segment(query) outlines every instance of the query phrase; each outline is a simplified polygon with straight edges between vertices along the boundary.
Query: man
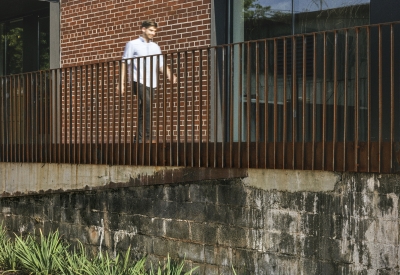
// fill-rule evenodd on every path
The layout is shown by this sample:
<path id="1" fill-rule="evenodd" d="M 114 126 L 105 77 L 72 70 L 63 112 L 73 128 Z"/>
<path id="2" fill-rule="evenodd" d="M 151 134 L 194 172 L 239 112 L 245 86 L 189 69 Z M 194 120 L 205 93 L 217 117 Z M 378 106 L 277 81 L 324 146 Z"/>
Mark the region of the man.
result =
<path id="1" fill-rule="evenodd" d="M 132 86 L 133 90 L 137 90 L 137 96 L 139 101 L 138 116 L 138 127 L 136 139 L 138 139 L 141 143 L 143 136 L 143 102 L 145 103 L 144 107 L 145 113 L 145 139 L 148 140 L 150 133 L 150 121 L 151 111 L 150 100 L 152 96 L 152 92 L 157 86 L 158 76 L 158 72 L 164 73 L 163 58 L 161 55 L 161 49 L 156 43 L 152 42 L 157 30 L 157 23 L 152 20 L 146 20 L 141 23 L 142 34 L 139 38 L 128 42 L 125 47 L 123 56 L 123 60 L 121 70 L 122 75 L 121 80 L 122 83 L 121 88 L 122 95 L 125 90 L 125 76 L 127 71 L 126 68 L 128 65 L 128 73 L 129 81 L 133 80 Z M 166 74 L 168 79 L 174 83 L 178 82 L 176 76 L 171 74 L 170 68 L 166 65 Z M 133 57 L 133 66 L 130 64 Z"/>

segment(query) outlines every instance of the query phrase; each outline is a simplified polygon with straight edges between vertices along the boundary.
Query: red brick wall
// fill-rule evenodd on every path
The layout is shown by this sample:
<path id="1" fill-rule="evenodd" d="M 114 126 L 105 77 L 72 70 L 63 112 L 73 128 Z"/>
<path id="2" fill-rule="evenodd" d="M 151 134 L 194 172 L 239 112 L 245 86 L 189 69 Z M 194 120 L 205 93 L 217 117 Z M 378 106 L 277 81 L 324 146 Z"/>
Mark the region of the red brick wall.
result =
<path id="1" fill-rule="evenodd" d="M 130 40 L 135 39 L 141 34 L 140 23 L 146 19 L 154 19 L 159 24 L 158 33 L 154 40 L 166 55 L 166 63 L 171 66 L 171 70 L 179 76 L 179 84 L 172 85 L 167 81 L 165 87 L 162 78 L 158 89 L 153 93 L 152 116 L 152 135 L 167 140 L 204 140 L 207 136 L 208 84 L 207 51 L 180 53 L 176 52 L 210 45 L 211 33 L 211 0 L 141 0 L 137 1 L 119 0 L 104 1 L 94 0 L 63 0 L 61 7 L 61 61 L 64 79 L 61 102 L 62 116 L 62 138 L 63 142 L 82 143 L 130 143 L 135 135 L 137 123 L 137 98 L 128 90 L 122 97 L 118 90 L 119 83 L 119 64 L 114 62 L 98 63 L 108 60 L 121 60 L 125 44 Z M 97 63 L 96 65 L 68 68 L 77 65 L 89 64 Z"/>
<path id="2" fill-rule="evenodd" d="M 159 44 L 164 53 L 172 52 L 177 50 L 210 45 L 211 33 L 211 0 L 134 0 L 62 0 L 61 5 L 61 66 L 78 65 L 90 62 L 121 58 L 126 41 L 137 38 L 141 34 L 140 22 L 146 19 L 155 19 L 159 25 L 158 33 L 154 40 Z"/>

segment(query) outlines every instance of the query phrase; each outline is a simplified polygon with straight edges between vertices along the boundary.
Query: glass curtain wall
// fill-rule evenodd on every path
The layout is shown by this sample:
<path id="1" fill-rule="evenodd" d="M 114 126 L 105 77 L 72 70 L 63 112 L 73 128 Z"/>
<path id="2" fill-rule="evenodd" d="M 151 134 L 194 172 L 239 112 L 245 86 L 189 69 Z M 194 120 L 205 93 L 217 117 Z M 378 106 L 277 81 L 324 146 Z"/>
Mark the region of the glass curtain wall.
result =
<path id="1" fill-rule="evenodd" d="M 234 125 L 241 119 L 243 128 L 251 130 L 250 140 L 287 141 L 310 141 L 312 137 L 311 117 L 315 116 L 317 120 L 315 140 L 354 140 L 354 113 L 355 99 L 351 92 L 357 84 L 359 88 L 358 102 L 360 122 L 364 119 L 366 91 L 366 33 L 353 31 L 337 30 L 350 27 L 369 24 L 369 0 L 232 0 L 232 42 L 252 41 L 239 50 L 239 46 L 235 46 L 234 64 L 240 64 L 241 68 L 234 67 L 234 104 L 237 110 L 242 103 L 242 118 L 235 117 Z M 247 100 L 251 101 L 250 120 L 251 126 L 247 125 L 248 107 Z M 333 127 L 334 101 L 337 107 L 336 114 L 337 127 Z M 275 38 L 266 43 L 253 41 L 265 38 Z M 238 127 L 234 126 L 234 139 L 238 140 Z M 313 102 L 316 102 L 316 114 L 311 114 Z M 325 102 L 325 122 L 322 121 L 322 109 Z M 358 131 L 360 141 L 365 138 L 365 133 Z M 266 84 L 269 92 L 266 99 L 264 91 Z M 241 141 L 249 139 L 242 132 Z M 356 42 L 358 46 L 357 57 L 355 49 Z M 307 107 L 303 108 L 303 99 Z M 255 124 L 258 115 L 258 125 Z M 270 128 L 265 131 L 265 125 Z M 292 129 L 297 129 L 294 135 Z M 314 58 L 316 66 L 314 71 Z M 256 138 L 257 127 L 259 131 Z M 299 34 L 305 35 L 292 37 Z"/>

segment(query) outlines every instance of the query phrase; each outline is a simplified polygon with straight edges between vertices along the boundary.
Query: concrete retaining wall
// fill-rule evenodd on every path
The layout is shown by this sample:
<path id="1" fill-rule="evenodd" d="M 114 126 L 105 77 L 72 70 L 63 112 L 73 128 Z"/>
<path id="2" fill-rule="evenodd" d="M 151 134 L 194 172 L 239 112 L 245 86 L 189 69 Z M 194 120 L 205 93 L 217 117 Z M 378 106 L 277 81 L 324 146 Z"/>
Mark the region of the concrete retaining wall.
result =
<path id="1" fill-rule="evenodd" d="M 12 231 L 20 233 L 59 230 L 67 239 L 74 240 L 79 239 L 94 251 L 107 251 L 114 255 L 131 247 L 138 257 L 147 254 L 151 260 L 163 260 L 168 253 L 173 257 L 186 258 L 188 266 L 199 266 L 199 274 L 232 274 L 231 265 L 240 274 L 399 274 L 399 214 L 400 176 L 389 175 L 270 170 L 197 171 L 181 168 L 173 170 L 154 168 L 157 173 L 125 167 L 103 167 L 108 180 L 95 173 L 86 173 L 86 183 L 94 181 L 94 186 L 78 183 L 80 176 L 75 176 L 75 188 L 33 189 L 9 189 L 0 200 L 0 220 Z M 20 175 L 25 165 L 19 165 L 19 173 L 13 175 L 36 186 L 34 177 Z M 7 169 L 0 167 L 0 177 L 9 185 L 12 177 L 4 176 Z M 113 181 L 111 170 L 119 171 L 120 179 Z M 189 175 L 182 180 L 170 176 L 172 172 L 176 175 Z M 155 173 L 162 184 L 152 184 Z M 90 171 L 90 167 L 79 167 L 79 171 Z M 27 172 L 41 170 L 34 165 Z M 57 173 L 66 173 L 59 165 Z M 71 166 L 62 166 L 71 169 L 76 169 Z M 206 180 L 206 175 L 213 179 Z M 128 178 L 120 176 L 129 174 Z"/>

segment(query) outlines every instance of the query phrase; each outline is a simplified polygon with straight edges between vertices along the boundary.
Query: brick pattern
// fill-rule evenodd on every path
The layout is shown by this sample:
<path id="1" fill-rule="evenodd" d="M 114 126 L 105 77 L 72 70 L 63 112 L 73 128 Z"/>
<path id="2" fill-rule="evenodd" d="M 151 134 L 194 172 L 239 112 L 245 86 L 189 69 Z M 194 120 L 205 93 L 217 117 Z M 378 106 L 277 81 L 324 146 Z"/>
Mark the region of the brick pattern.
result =
<path id="1" fill-rule="evenodd" d="M 190 139 L 203 140 L 207 137 L 206 123 L 208 97 L 207 78 L 207 55 L 203 61 L 203 68 L 199 68 L 200 60 L 198 51 L 194 54 L 186 50 L 210 45 L 211 30 L 211 0 L 184 1 L 180 0 L 138 1 L 84 1 L 68 0 L 61 3 L 61 62 L 63 68 L 71 68 L 64 71 L 64 79 L 69 79 L 63 84 L 61 105 L 62 111 L 62 142 L 87 143 L 130 142 L 135 134 L 137 122 L 137 98 L 128 92 L 122 97 L 117 90 L 119 78 L 119 66 L 114 62 L 106 62 L 110 60 L 120 60 L 126 42 L 136 38 L 141 34 L 140 22 L 146 19 L 155 19 L 159 25 L 156 41 L 166 55 L 166 61 L 179 79 L 179 84 L 171 86 L 167 80 L 165 88 L 162 76 L 160 76 L 160 87 L 154 95 L 152 107 L 152 137 L 158 135 L 169 140 L 182 140 L 185 136 Z"/>
<path id="2" fill-rule="evenodd" d="M 142 0 L 135 1 L 127 0 L 113 0 L 109 1 L 93 0 L 66 0 L 61 2 L 61 61 L 62 67 L 74 65 L 80 65 L 90 62 L 98 62 L 111 59 L 121 58 L 125 44 L 130 40 L 135 39 L 141 34 L 140 22 L 146 19 L 155 19 L 159 25 L 159 30 L 154 41 L 159 44 L 164 53 L 172 52 L 177 50 L 210 45 L 211 33 L 211 0 L 158 0 L 154 1 Z"/>
<path id="3" fill-rule="evenodd" d="M 118 89 L 119 83 L 120 63 L 115 61 L 67 68 L 61 70 L 64 77 L 61 104 L 62 114 L 60 124 L 62 128 L 62 141 L 69 143 L 131 143 L 136 134 L 138 120 L 137 116 L 138 104 L 137 96 L 132 94 L 129 84 L 126 93 L 121 94 Z M 178 76 L 178 84 L 171 84 L 162 73 L 159 77 L 159 87 L 153 92 L 152 105 L 152 136 L 153 140 L 158 136 L 160 142 L 165 141 L 192 141 L 205 141 L 208 137 L 207 114 L 209 103 L 209 93 L 207 77 L 209 68 L 207 51 L 203 50 L 166 54 L 166 61 Z"/>

